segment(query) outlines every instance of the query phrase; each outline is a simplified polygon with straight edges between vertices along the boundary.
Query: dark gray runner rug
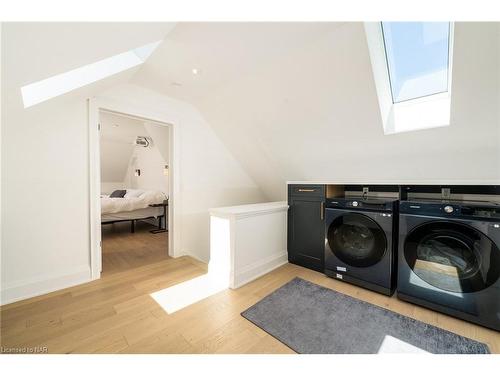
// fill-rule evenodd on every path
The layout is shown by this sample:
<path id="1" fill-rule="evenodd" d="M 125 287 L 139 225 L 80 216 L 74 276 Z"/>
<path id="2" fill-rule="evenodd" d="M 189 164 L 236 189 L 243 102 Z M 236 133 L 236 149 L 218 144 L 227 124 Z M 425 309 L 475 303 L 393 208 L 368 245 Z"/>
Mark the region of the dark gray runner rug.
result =
<path id="1" fill-rule="evenodd" d="M 484 344 L 373 305 L 312 283 L 299 278 L 295 278 L 245 311 L 241 315 L 298 353 L 371 353 L 424 352 L 450 354 L 489 354 L 489 348 Z"/>

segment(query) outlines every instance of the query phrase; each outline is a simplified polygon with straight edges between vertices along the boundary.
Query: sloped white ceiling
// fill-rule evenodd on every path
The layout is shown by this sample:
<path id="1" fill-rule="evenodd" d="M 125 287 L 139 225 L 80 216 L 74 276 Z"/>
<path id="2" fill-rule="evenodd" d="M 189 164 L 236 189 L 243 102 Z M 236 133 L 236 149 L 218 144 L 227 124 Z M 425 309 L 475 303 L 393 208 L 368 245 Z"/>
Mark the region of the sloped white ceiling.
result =
<path id="1" fill-rule="evenodd" d="M 456 23 L 455 34 L 451 127 L 387 136 L 383 134 L 364 30 L 362 23 L 332 23 L 181 23 L 174 26 L 168 23 L 93 23 L 7 24 L 3 26 L 2 69 L 9 72 L 2 85 L 3 103 L 9 111 L 22 110 L 21 86 L 163 38 L 163 42 L 143 66 L 106 79 L 62 98 L 78 95 L 83 98 L 94 95 L 101 90 L 127 81 L 191 103 L 198 108 L 218 136 L 270 199 L 284 198 L 286 180 L 318 180 L 374 182 L 479 180 L 490 181 L 500 178 L 499 69 L 500 28 L 497 23 Z M 193 76 L 192 68 L 198 69 L 201 73 Z"/>
<path id="2" fill-rule="evenodd" d="M 142 121 L 137 120 L 127 117 L 117 115 L 110 113 L 100 112 L 101 134 L 101 181 L 106 183 L 115 182 L 123 182 L 125 179 L 130 160 L 134 150 L 134 142 L 137 136 L 148 136 Z"/>
<path id="3" fill-rule="evenodd" d="M 378 182 L 497 181 L 500 177 L 500 133 L 498 104 L 499 100 L 500 65 L 499 56 L 500 40 L 498 23 L 456 23 L 455 32 L 451 126 L 442 128 L 385 136 L 382 128 L 363 23 L 222 24 L 183 24 L 177 26 L 162 47 L 133 78 L 134 82 L 191 102 L 199 109 L 221 139 L 271 199 L 284 198 L 286 180 L 326 180 L 344 182 Z M 190 73 L 191 68 L 200 69 L 202 73 L 196 76 Z"/>
<path id="4" fill-rule="evenodd" d="M 147 121 L 143 124 L 146 131 L 152 139 L 154 144 L 158 150 L 162 158 L 168 166 L 170 158 L 170 150 L 169 131 L 168 127 L 152 122 Z"/>
<path id="5" fill-rule="evenodd" d="M 160 154 L 164 161 L 168 164 L 169 156 L 169 132 L 168 127 L 152 122 L 142 120 L 109 112 L 101 112 L 100 117 L 101 131 L 100 135 L 101 173 L 101 181 L 105 183 L 111 183 L 124 182 L 136 147 L 135 142 L 138 136 L 151 138 L 151 146 L 155 148 Z"/>
<path id="6" fill-rule="evenodd" d="M 189 101 L 209 95 L 220 86 L 233 82 L 248 74 L 253 74 L 257 71 L 268 68 L 273 61 L 280 60 L 292 51 L 314 42 L 318 38 L 339 27 L 342 23 L 231 23 L 219 22 L 213 23 L 178 23 L 155 53 L 134 77 L 133 82 L 146 86 L 164 94 Z M 193 67 L 201 71 L 199 75 L 192 75 Z"/>
<path id="7" fill-rule="evenodd" d="M 16 44 L 17 48 L 8 51 L 15 54 L 19 65 L 17 71 L 21 84 L 26 84 L 74 69 L 155 41 L 163 39 L 174 25 L 166 23 L 6 23 L 3 30 L 9 37 L 6 41 L 10 41 Z"/>
<path id="8" fill-rule="evenodd" d="M 55 23 L 31 23 L 3 23 L 2 28 L 2 48 L 4 53 L 2 57 L 2 69 L 10 74 L 3 76 L 2 89 L 6 97 L 5 104 L 8 111 L 23 109 L 20 88 L 25 85 L 54 76 L 141 46 L 155 41 L 162 40 L 176 24 L 170 23 Z M 135 68 L 97 82 L 75 92 L 67 93 L 64 97 L 79 95 L 83 98 L 94 95 L 104 89 L 128 81 L 138 69 Z"/>

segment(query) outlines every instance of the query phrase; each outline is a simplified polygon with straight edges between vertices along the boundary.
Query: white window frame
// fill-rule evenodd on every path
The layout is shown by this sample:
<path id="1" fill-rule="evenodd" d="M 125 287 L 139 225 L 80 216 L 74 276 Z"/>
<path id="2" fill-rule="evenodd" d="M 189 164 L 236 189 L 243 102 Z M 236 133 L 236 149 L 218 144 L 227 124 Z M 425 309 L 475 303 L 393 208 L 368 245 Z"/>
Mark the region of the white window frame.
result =
<path id="1" fill-rule="evenodd" d="M 392 95 L 387 59 L 381 22 L 366 22 L 364 25 L 376 88 L 383 126 L 383 130 L 386 135 L 419 130 L 446 126 L 450 126 L 451 95 L 453 56 L 454 23 L 450 22 L 448 73 L 448 87 L 446 92 L 426 96 L 394 103 Z"/>
<path id="2" fill-rule="evenodd" d="M 59 96 L 135 67 L 143 64 L 163 40 L 159 40 L 125 52 L 74 69 L 21 87 L 21 92 L 25 109 L 35 105 Z"/>

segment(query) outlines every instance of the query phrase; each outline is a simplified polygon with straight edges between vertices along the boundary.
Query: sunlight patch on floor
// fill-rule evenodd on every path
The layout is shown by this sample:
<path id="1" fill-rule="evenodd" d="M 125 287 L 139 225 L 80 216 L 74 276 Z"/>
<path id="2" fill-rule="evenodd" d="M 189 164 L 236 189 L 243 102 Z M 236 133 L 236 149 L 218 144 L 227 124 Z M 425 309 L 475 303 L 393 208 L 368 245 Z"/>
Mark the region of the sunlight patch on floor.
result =
<path id="1" fill-rule="evenodd" d="M 222 282 L 221 280 L 208 274 L 206 274 L 151 294 L 152 298 L 169 314 L 173 313 L 223 290 L 227 289 L 227 283 Z"/>
<path id="2" fill-rule="evenodd" d="M 387 334 L 384 338 L 382 343 L 378 351 L 378 354 L 391 354 L 400 353 L 404 354 L 413 353 L 429 353 L 424 350 L 405 342 Z"/>
<path id="3" fill-rule="evenodd" d="M 230 223 L 229 219 L 215 217 L 211 217 L 210 226 L 210 261 L 207 274 L 195 278 L 150 294 L 153 299 L 169 314 L 173 313 L 228 288 L 229 284 L 231 268 L 230 243 Z"/>

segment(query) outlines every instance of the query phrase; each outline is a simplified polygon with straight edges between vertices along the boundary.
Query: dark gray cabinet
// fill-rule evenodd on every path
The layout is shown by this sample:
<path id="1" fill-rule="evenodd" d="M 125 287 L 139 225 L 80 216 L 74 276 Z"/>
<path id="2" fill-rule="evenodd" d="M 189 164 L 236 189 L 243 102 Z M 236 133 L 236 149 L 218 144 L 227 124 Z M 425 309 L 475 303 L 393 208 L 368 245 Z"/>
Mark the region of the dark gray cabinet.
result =
<path id="1" fill-rule="evenodd" d="M 325 185 L 289 185 L 288 190 L 288 202 L 289 206 L 288 217 L 288 256 L 289 262 L 319 271 L 323 272 L 324 268 L 324 217 Z"/>

